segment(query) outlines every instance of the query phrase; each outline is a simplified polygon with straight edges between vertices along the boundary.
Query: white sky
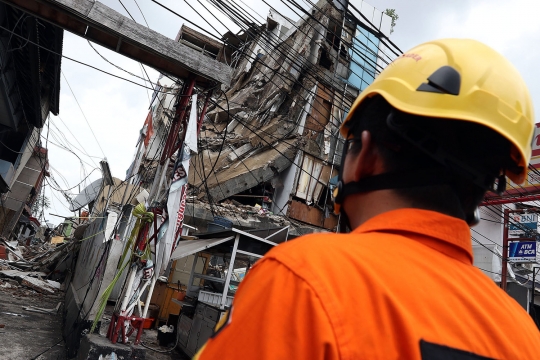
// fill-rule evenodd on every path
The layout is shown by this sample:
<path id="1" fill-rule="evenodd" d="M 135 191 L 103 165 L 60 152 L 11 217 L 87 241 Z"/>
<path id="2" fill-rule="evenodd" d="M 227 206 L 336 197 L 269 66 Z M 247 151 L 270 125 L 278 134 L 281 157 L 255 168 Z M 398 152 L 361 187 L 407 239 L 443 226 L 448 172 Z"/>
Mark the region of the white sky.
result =
<path id="1" fill-rule="evenodd" d="M 61 79 L 60 119 L 51 115 L 49 139 L 49 159 L 52 174 L 63 189 L 74 187 L 94 168 L 105 155 L 109 162 L 113 176 L 123 179 L 132 160 L 138 135 L 148 112 L 150 91 L 63 58 L 62 69 L 95 135 L 99 141 L 98 145 L 77 104 L 64 78 Z M 540 2 L 533 0 L 455 0 L 451 1 L 415 0 L 371 0 L 367 2 L 380 10 L 393 7 L 400 16 L 391 39 L 403 51 L 427 40 L 450 37 L 471 38 L 482 41 L 502 53 L 516 66 L 529 86 L 535 106 L 540 109 L 540 86 L 536 80 L 540 78 L 540 51 L 535 47 L 540 41 L 540 23 L 537 16 L 540 9 Z M 85 40 L 66 31 L 64 35 L 63 54 L 123 77 L 142 83 L 142 81 L 110 65 L 97 55 Z M 180 19 L 150 0 L 137 0 L 150 27 L 164 35 L 174 39 L 182 23 Z M 67 203 L 58 192 L 51 193 L 51 188 L 47 186 L 46 193 L 53 203 L 46 213 L 46 219 L 56 225 L 61 219 L 48 213 L 71 216 Z M 160 2 L 209 31 L 214 32 L 210 26 L 187 6 L 185 0 L 164 0 Z M 97 50 L 110 61 L 132 73 L 142 76 L 140 64 L 94 44 Z M 269 7 L 261 0 L 234 0 L 239 6 L 249 12 L 249 6 L 265 17 Z M 193 6 L 222 33 L 226 31 L 196 0 L 186 0 Z M 145 24 L 141 14 L 133 0 L 121 0 L 138 23 Z M 279 0 L 266 1 L 289 17 L 296 19 L 296 15 Z M 105 4 L 128 17 L 119 0 L 101 0 Z M 70 146 L 85 163 L 81 164 L 76 156 L 56 146 L 60 141 L 65 145 L 66 138 Z M 100 176 L 100 172 L 95 170 L 81 187 Z M 147 67 L 151 80 L 157 81 L 157 72 Z M 223 20 L 224 16 L 216 11 L 217 17 Z M 200 1 L 211 9 L 206 0 Z M 361 0 L 353 0 L 353 4 L 359 4 Z M 46 126 L 42 134 L 47 137 Z M 75 188 L 71 191 L 75 194 L 79 191 Z M 260 21 L 259 15 L 254 16 Z"/>

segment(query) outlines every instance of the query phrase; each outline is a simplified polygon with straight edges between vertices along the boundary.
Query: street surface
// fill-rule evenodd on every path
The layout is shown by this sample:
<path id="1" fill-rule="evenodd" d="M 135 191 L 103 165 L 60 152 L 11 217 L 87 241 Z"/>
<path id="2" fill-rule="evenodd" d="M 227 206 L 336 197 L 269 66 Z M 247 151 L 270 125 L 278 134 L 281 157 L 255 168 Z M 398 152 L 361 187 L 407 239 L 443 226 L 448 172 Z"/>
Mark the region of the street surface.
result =
<path id="1" fill-rule="evenodd" d="M 56 315 L 52 315 L 24 310 L 23 307 L 30 306 L 48 309 L 56 308 L 59 302 L 63 300 L 63 293 L 52 295 L 43 295 L 23 287 L 16 287 L 0 280 L 0 360 L 28 360 L 33 359 L 40 360 L 51 359 L 65 360 L 65 347 L 62 338 L 62 306 Z"/>

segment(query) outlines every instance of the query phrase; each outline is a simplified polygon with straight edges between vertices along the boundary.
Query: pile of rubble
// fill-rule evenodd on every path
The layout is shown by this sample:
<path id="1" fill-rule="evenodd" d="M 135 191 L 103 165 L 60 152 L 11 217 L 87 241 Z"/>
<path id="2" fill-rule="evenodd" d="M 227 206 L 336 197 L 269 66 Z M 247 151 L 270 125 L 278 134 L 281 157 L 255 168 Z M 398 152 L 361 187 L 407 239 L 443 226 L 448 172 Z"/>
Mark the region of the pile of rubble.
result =
<path id="1" fill-rule="evenodd" d="M 187 202 L 191 203 L 195 203 L 200 207 L 204 208 L 210 212 L 212 210 L 219 214 L 230 218 L 235 224 L 240 218 L 248 222 L 256 222 L 263 218 L 267 218 L 272 223 L 279 227 L 286 226 L 291 224 L 290 220 L 283 216 L 275 215 L 266 208 L 261 205 L 257 205 L 253 206 L 249 205 L 245 205 L 233 200 L 228 199 L 220 203 L 212 204 L 212 205 L 207 202 L 199 200 L 194 196 L 192 196 L 187 198 Z"/>
<path id="2" fill-rule="evenodd" d="M 5 290 L 10 289 L 14 291 L 14 296 L 30 296 L 38 294 L 54 295 L 62 289 L 62 281 L 64 277 L 63 271 L 57 271 L 61 268 L 66 270 L 66 261 L 73 252 L 72 251 L 78 244 L 74 241 L 58 244 L 52 244 L 48 242 L 23 245 L 16 241 L 10 241 L 0 238 L 0 290 Z"/>

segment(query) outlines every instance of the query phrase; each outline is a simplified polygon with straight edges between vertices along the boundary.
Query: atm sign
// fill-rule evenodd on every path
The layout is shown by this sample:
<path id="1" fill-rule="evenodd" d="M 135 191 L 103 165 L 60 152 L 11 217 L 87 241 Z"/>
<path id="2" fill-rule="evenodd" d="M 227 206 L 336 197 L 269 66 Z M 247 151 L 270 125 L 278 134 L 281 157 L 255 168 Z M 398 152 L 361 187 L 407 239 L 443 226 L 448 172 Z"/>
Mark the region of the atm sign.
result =
<path id="1" fill-rule="evenodd" d="M 537 241 L 525 241 L 521 242 L 509 242 L 509 261 L 516 263 L 527 263 L 536 262 L 537 246 Z"/>

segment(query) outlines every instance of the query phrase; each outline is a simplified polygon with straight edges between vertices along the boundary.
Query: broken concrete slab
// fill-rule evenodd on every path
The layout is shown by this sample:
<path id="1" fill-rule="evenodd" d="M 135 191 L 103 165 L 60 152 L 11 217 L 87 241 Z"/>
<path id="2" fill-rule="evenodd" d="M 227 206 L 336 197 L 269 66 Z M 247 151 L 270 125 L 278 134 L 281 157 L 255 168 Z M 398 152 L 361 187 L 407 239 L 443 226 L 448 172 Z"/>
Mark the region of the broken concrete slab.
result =
<path id="1" fill-rule="evenodd" d="M 15 278 L 36 277 L 43 277 L 47 276 L 47 274 L 43 272 L 35 271 L 28 271 L 28 272 L 16 270 L 0 270 L 0 275 L 3 275 L 10 278 Z"/>
<path id="2" fill-rule="evenodd" d="M 23 306 L 23 309 L 27 311 L 42 313 L 50 314 L 52 315 L 57 314 L 59 310 L 62 303 L 60 301 L 55 308 L 47 309 L 38 307 L 30 306 Z"/>
<path id="3" fill-rule="evenodd" d="M 290 166 L 293 162 L 296 154 L 296 148 L 295 139 L 289 139 L 278 144 L 274 147 L 263 152 L 245 159 L 239 159 L 237 166 L 232 166 L 226 171 L 222 171 L 213 176 L 209 177 L 207 184 L 208 191 L 214 201 L 219 201 L 251 188 L 274 177 Z M 204 192 L 202 196 L 208 196 Z"/>
<path id="4" fill-rule="evenodd" d="M 21 284 L 32 289 L 41 293 L 54 294 L 55 290 L 46 282 L 41 280 L 30 277 L 26 277 L 22 279 Z"/>
<path id="5" fill-rule="evenodd" d="M 231 152 L 227 157 L 228 160 L 232 162 L 236 160 L 240 157 L 241 157 L 253 149 L 253 145 L 251 143 L 247 143 L 235 149 L 231 147 Z"/>
<path id="6" fill-rule="evenodd" d="M 59 282 L 47 279 L 46 281 L 48 285 L 58 290 L 62 289 L 61 288 L 61 284 Z"/>

